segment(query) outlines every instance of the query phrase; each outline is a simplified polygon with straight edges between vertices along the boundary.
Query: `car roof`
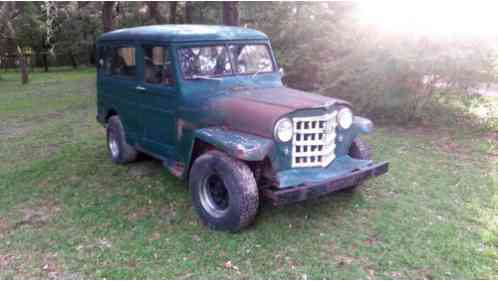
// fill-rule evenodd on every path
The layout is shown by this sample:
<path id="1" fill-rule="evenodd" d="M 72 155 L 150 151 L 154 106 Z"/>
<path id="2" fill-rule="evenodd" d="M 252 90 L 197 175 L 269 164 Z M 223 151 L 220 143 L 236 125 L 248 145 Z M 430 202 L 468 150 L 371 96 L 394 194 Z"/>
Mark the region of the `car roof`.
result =
<path id="1" fill-rule="evenodd" d="M 147 26 L 128 28 L 112 31 L 104 34 L 99 38 L 99 42 L 106 41 L 134 41 L 136 40 L 143 41 L 185 42 L 206 41 L 239 40 L 267 40 L 268 36 L 262 32 L 252 29 L 240 27 L 213 25 L 152 25 Z"/>

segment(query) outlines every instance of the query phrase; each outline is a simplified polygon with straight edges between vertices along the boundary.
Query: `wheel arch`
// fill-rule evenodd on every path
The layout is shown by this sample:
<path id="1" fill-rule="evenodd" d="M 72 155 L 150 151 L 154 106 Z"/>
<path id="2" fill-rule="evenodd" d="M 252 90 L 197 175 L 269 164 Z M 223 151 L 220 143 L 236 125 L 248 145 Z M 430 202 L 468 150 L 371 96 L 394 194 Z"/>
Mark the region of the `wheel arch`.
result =
<path id="1" fill-rule="evenodd" d="M 216 128 L 205 128 L 196 130 L 195 132 L 192 146 L 186 167 L 186 175 L 188 175 L 195 160 L 201 155 L 210 150 L 219 150 L 236 159 L 251 163 L 262 162 L 266 160 L 273 146 L 273 140 L 243 133 L 223 129 L 214 127 Z"/>
<path id="2" fill-rule="evenodd" d="M 113 108 L 111 108 L 107 110 L 105 117 L 105 122 L 108 123 L 110 117 L 111 118 L 113 116 L 118 115 L 118 112 Z"/>

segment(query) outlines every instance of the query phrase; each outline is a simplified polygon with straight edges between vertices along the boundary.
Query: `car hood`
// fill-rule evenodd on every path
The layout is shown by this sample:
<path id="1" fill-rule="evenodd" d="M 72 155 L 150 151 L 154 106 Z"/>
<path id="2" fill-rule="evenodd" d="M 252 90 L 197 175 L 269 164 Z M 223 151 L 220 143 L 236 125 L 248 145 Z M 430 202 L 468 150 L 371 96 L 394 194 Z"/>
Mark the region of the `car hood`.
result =
<path id="1" fill-rule="evenodd" d="M 254 89 L 240 88 L 235 88 L 227 90 L 213 102 L 213 109 L 221 115 L 223 126 L 231 129 L 266 137 L 272 137 L 273 133 L 273 128 L 276 121 L 285 115 L 298 110 L 313 108 L 328 108 L 337 104 L 349 104 L 341 100 L 319 95 L 283 87 L 275 87 L 273 88 L 258 88 Z"/>

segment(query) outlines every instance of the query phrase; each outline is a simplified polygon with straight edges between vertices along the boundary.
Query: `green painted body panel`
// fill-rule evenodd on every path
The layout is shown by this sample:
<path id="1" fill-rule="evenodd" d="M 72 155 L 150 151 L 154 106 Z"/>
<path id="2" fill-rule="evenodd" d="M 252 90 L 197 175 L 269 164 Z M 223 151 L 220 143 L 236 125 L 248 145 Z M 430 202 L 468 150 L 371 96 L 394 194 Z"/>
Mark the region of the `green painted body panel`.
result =
<path id="1" fill-rule="evenodd" d="M 291 168 L 291 143 L 280 143 L 274 140 L 273 129 L 276 122 L 283 117 L 290 117 L 321 115 L 338 106 L 351 106 L 347 102 L 332 98 L 287 88 L 282 84 L 281 75 L 277 70 L 277 64 L 272 53 L 275 72 L 252 75 L 232 75 L 213 80 L 184 80 L 178 66 L 177 50 L 181 47 L 196 45 L 243 43 L 267 44 L 271 51 L 271 45 L 266 35 L 256 31 L 230 27 L 216 28 L 210 27 L 204 34 L 201 28 L 194 28 L 198 33 L 193 32 L 179 35 L 185 29 L 172 27 L 160 27 L 138 28 L 105 34 L 99 40 L 97 46 L 98 50 L 103 46 L 131 46 L 136 48 L 136 56 L 137 76 L 133 79 L 120 79 L 104 75 L 100 69 L 97 74 L 97 119 L 104 125 L 109 114 L 114 113 L 119 115 L 125 128 L 127 141 L 140 150 L 166 161 L 179 163 L 186 167 L 190 167 L 195 141 L 200 140 L 244 161 L 259 161 L 269 159 L 279 187 L 293 186 L 306 182 L 313 182 L 333 177 L 364 166 L 367 162 L 351 159 L 347 155 L 353 139 L 360 134 L 369 133 L 372 129 L 372 123 L 366 119 L 355 117 L 353 125 L 349 130 L 337 129 L 336 160 L 326 168 Z M 163 46 L 169 49 L 176 84 L 172 86 L 151 85 L 144 82 L 143 45 Z M 183 178 L 189 169 L 184 169 Z M 138 92 L 137 87 L 146 89 Z"/>
<path id="2" fill-rule="evenodd" d="M 204 128 L 196 131 L 195 136 L 206 143 L 210 144 L 220 150 L 225 152 L 233 157 L 247 161 L 262 161 L 269 153 L 273 145 L 273 140 L 260 137 L 248 134 L 226 130 L 219 128 Z"/>
<path id="3" fill-rule="evenodd" d="M 278 188 L 285 188 L 328 181 L 332 181 L 336 178 L 352 172 L 355 170 L 364 168 L 373 163 L 369 160 L 360 160 L 351 158 L 346 154 L 335 159 L 328 167 L 322 168 L 308 168 L 290 169 L 278 172 L 277 175 Z"/>

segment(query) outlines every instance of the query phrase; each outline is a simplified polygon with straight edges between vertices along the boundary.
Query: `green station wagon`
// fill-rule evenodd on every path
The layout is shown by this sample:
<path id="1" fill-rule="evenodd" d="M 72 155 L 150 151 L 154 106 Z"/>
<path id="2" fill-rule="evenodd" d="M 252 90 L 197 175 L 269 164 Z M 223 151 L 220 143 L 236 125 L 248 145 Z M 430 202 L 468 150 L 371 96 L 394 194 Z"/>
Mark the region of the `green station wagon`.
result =
<path id="1" fill-rule="evenodd" d="M 285 87 L 267 36 L 259 31 L 237 27 L 196 25 L 163 25 L 121 29 L 104 34 L 98 41 L 97 103 L 98 107 L 97 120 L 106 127 L 109 154 L 113 162 L 123 164 L 134 161 L 140 152 L 161 160 L 172 174 L 188 182 L 191 191 L 193 204 L 202 221 L 211 228 L 219 230 L 237 231 L 251 224 L 256 217 L 260 203 L 264 198 L 276 206 L 320 196 L 339 190 L 354 190 L 368 178 L 386 173 L 388 169 L 388 162 L 374 163 L 370 158 L 370 150 L 358 136 L 372 131 L 373 126 L 370 120 L 353 115 L 351 105 L 345 101 L 292 89 Z"/>

